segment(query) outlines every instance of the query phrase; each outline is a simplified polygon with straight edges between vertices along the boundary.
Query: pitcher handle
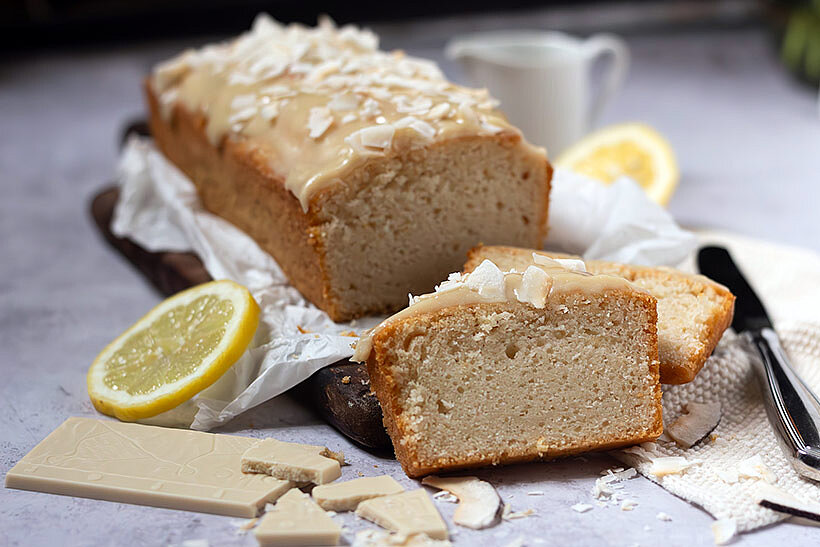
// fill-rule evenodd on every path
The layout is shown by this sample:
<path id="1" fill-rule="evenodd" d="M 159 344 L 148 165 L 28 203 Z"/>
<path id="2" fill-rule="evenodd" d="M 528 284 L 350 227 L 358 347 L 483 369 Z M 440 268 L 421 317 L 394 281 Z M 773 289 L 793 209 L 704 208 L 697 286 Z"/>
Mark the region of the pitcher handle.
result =
<path id="1" fill-rule="evenodd" d="M 595 123 L 600 115 L 603 108 L 611 99 L 622 84 L 628 71 L 630 60 L 629 48 L 622 39 L 610 34 L 597 34 L 587 39 L 584 43 L 584 50 L 590 65 L 596 58 L 607 55 L 612 59 L 603 77 L 602 86 L 592 103 L 590 111 L 589 124 Z"/>

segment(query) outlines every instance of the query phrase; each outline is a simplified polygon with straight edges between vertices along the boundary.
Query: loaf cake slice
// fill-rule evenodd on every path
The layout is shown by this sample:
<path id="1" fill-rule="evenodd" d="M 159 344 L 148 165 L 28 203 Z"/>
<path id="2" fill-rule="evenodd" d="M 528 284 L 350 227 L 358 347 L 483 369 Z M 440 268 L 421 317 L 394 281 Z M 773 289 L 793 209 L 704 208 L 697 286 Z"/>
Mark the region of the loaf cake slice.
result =
<path id="1" fill-rule="evenodd" d="M 412 299 L 411 306 L 386 320 L 358 342 L 354 359 L 366 362 L 372 386 L 383 408 L 384 422 L 403 470 L 412 477 L 459 468 L 526 461 L 605 449 L 652 440 L 662 433 L 661 394 L 658 373 L 655 299 L 618 277 L 571 271 L 558 262 L 546 259 L 522 272 L 503 272 L 488 259 L 469 274 L 454 274 L 433 293 Z"/>
<path id="2" fill-rule="evenodd" d="M 663 384 L 683 384 L 693 380 L 715 348 L 723 333 L 732 322 L 735 297 L 727 288 L 701 275 L 691 275 L 665 267 L 655 268 L 592 260 L 585 260 L 586 268 L 591 273 L 612 275 L 624 278 L 653 295 L 658 301 L 658 339 L 660 366 L 660 379 Z M 478 246 L 469 252 L 463 271 L 469 272 L 486 259 L 492 260 L 502 268 L 523 271 L 533 263 L 533 250 L 499 246 Z M 577 258 L 570 255 L 537 251 L 539 255 L 556 258 Z"/>
<path id="3" fill-rule="evenodd" d="M 204 207 L 238 226 L 274 257 L 294 287 L 336 321 L 402 308 L 408 292 L 427 292 L 448 273 L 459 268 L 466 252 L 479 242 L 537 247 L 545 234 L 551 169 L 543 149 L 532 146 L 510 125 L 486 91 L 451 85 L 433 63 L 396 52 L 380 52 L 374 34 L 349 26 L 338 28 L 326 21 L 315 28 L 281 25 L 266 16 L 259 16 L 251 31 L 230 42 L 191 50 L 156 67 L 146 84 L 151 129 L 158 148 L 194 182 Z"/>

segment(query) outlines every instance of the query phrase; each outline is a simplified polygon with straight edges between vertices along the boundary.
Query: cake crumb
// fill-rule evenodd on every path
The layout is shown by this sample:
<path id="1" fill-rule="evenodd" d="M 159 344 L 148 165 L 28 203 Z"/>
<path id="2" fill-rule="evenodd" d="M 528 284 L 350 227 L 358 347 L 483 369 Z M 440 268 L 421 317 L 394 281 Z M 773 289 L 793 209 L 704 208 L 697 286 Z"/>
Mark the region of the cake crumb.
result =
<path id="1" fill-rule="evenodd" d="M 344 376 L 341 381 L 344 384 L 349 384 L 351 380 L 351 378 L 348 374 L 348 376 Z"/>
<path id="2" fill-rule="evenodd" d="M 637 502 L 633 500 L 628 499 L 626 500 L 625 500 L 621 503 L 620 508 L 623 511 L 632 511 L 638 504 Z"/>

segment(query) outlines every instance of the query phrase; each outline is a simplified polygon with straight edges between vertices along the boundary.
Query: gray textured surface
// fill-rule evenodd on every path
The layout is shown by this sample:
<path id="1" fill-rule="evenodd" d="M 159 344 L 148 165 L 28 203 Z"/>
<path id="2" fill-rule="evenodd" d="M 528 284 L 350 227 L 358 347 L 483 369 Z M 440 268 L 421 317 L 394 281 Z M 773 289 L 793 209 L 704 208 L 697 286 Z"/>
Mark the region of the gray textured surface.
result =
<path id="1" fill-rule="evenodd" d="M 113 175 L 119 130 L 127 118 L 141 114 L 140 80 L 152 64 L 189 44 L 167 43 L 98 52 L 42 55 L 0 67 L 0 236 L 0 433 L 0 473 L 4 474 L 17 460 L 69 415 L 95 415 L 85 391 L 85 369 L 102 347 L 160 299 L 157 294 L 98 237 L 87 214 L 88 198 Z M 635 65 L 624 91 L 606 113 L 604 123 L 641 119 L 655 126 L 672 140 L 683 170 L 683 182 L 670 207 L 681 223 L 696 227 L 715 227 L 820 250 L 817 208 L 820 199 L 820 131 L 815 94 L 793 83 L 775 63 L 764 30 L 647 34 L 629 38 Z M 630 481 L 625 490 L 640 503 L 632 513 L 609 508 L 578 514 L 568 508 L 575 502 L 591 502 L 590 488 L 601 470 L 615 463 L 603 455 L 585 461 L 576 460 L 479 471 L 479 475 L 492 481 L 515 510 L 536 508 L 536 516 L 503 524 L 479 535 L 463 530 L 453 537 L 460 544 L 504 544 L 523 535 L 529 545 L 712 545 L 709 516 L 641 478 Z M 1 489 L 0 494 L 0 545 L 158 545 L 205 537 L 214 545 L 253 544 L 251 536 L 238 536 L 230 518 Z M 265 404 L 230 424 L 226 430 L 322 444 L 346 451 L 353 465 L 344 468 L 345 478 L 388 471 L 410 486 L 393 461 L 375 457 L 355 447 L 284 396 Z M 384 45 L 431 57 L 440 57 L 440 48 L 453 27 L 388 27 Z M 820 529 L 785 524 L 744 536 L 740 545 L 820 544 Z M 344 520 L 351 530 L 365 526 L 347 515 Z M 673 522 L 655 520 L 658 510 L 671 514 Z M 440 504 L 446 517 L 452 514 L 453 505 Z M 456 68 L 445 63 L 445 70 L 458 79 Z M 533 490 L 545 491 L 544 496 L 527 496 Z M 485 20 L 485 27 L 501 23 Z"/>

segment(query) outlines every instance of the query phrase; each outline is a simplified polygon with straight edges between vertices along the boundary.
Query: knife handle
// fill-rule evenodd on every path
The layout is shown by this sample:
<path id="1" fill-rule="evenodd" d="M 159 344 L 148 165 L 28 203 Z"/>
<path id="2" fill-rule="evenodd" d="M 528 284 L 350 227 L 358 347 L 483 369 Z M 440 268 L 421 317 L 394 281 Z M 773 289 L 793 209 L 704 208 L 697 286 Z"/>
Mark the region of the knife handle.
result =
<path id="1" fill-rule="evenodd" d="M 820 401 L 794 371 L 776 333 L 770 328 L 766 327 L 758 330 L 742 332 L 741 336 L 745 341 L 756 349 L 759 359 L 752 358 L 761 386 L 769 419 L 776 432 L 784 452 L 792 465 L 799 474 L 820 481 Z"/>

